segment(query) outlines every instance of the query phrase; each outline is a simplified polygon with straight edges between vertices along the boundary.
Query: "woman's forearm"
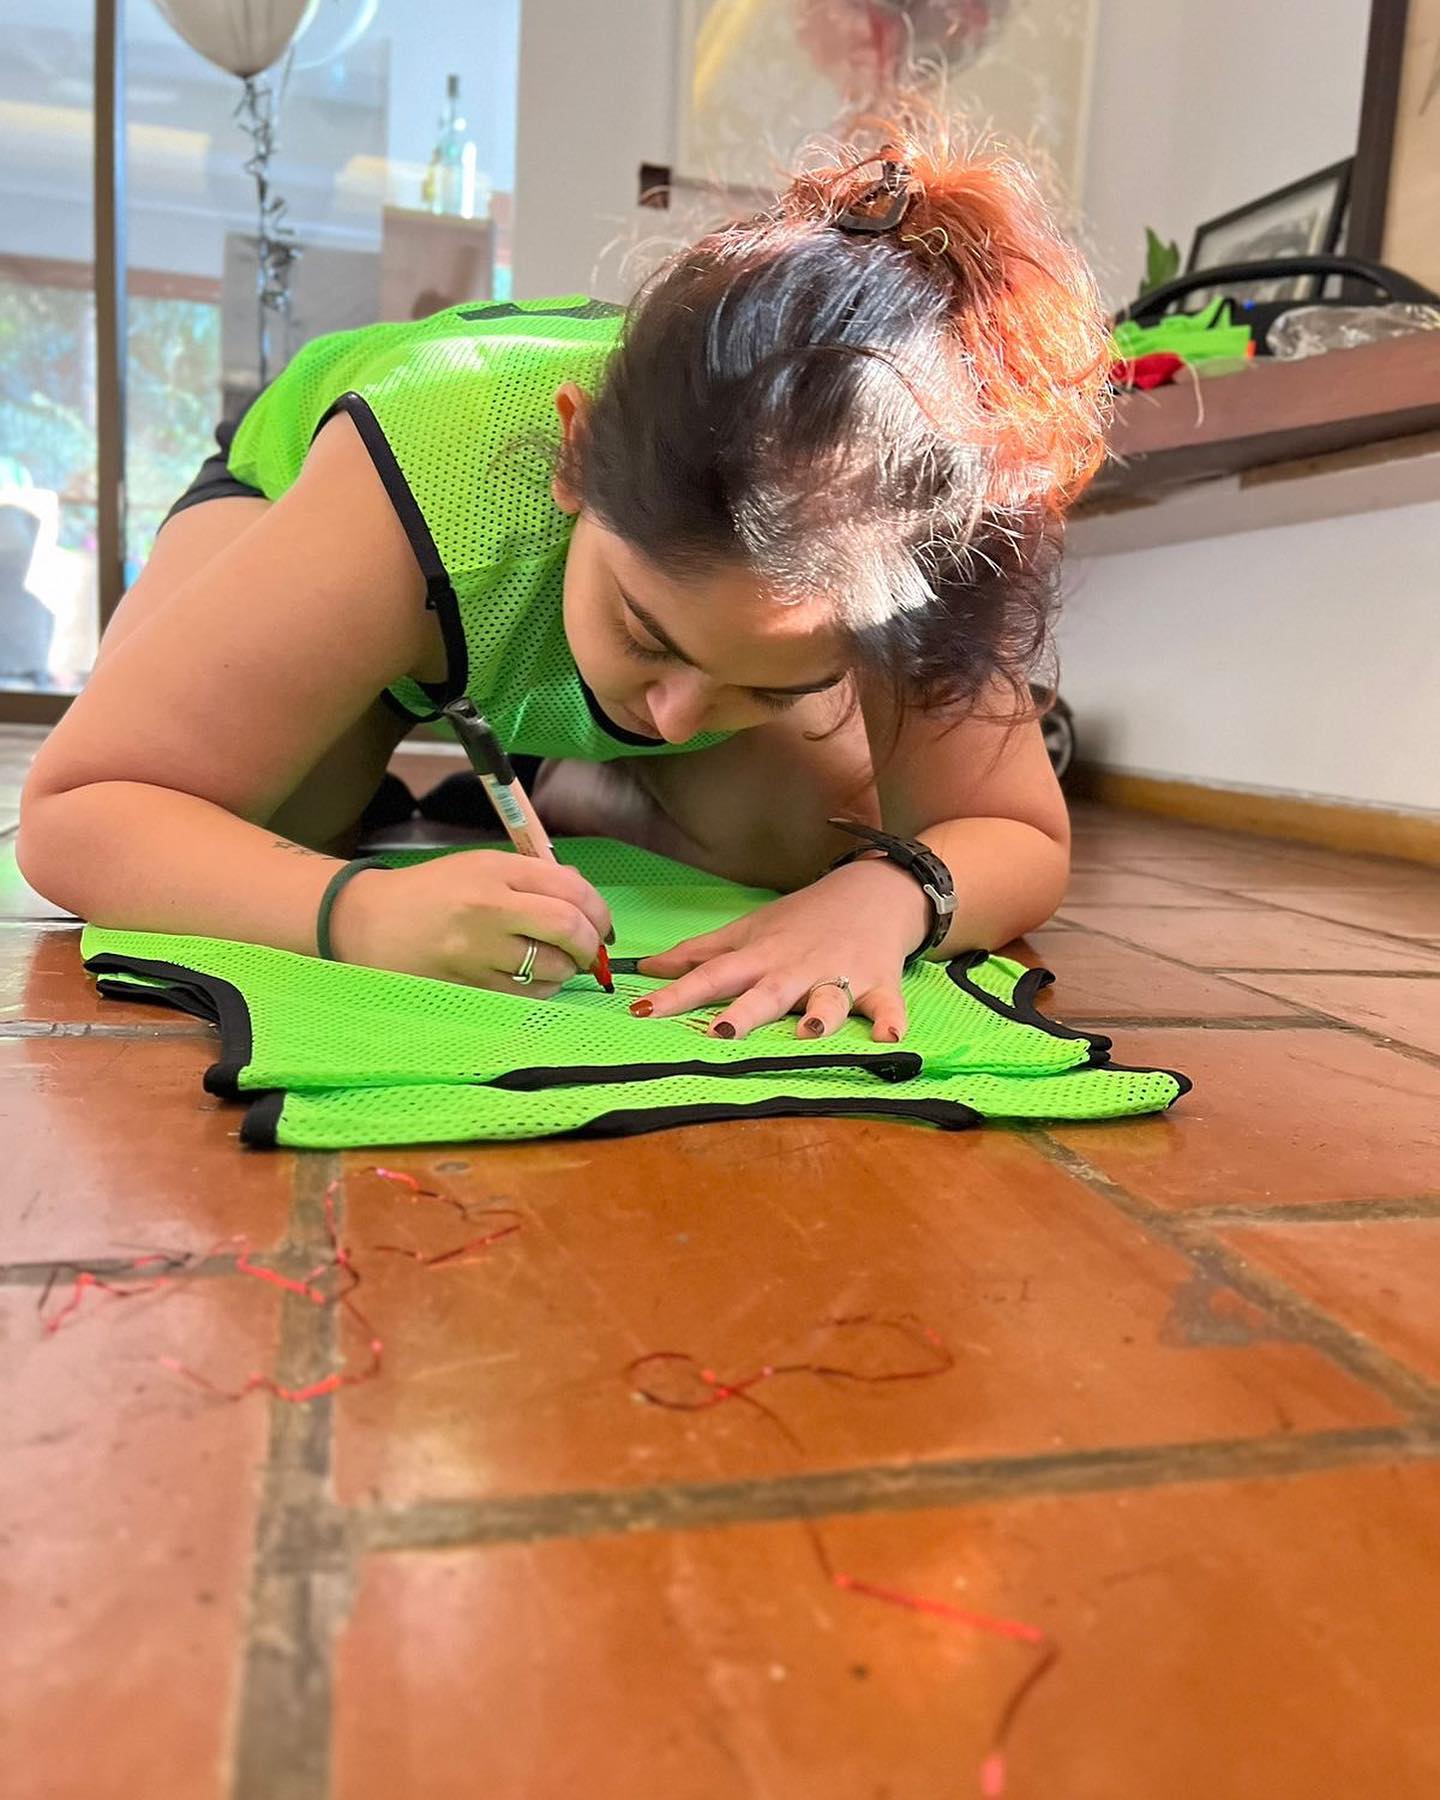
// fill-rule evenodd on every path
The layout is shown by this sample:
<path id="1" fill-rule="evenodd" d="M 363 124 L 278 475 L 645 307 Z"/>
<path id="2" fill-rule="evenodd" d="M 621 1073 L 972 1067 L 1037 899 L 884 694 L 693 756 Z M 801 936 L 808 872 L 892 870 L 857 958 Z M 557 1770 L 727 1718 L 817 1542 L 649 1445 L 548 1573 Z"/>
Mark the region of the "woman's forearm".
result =
<path id="1" fill-rule="evenodd" d="M 301 952 L 314 951 L 317 908 L 330 878 L 342 865 L 339 860 L 298 846 L 205 800 L 183 792 L 132 782 L 99 782 L 61 791 L 26 795 L 16 849 L 22 874 L 44 896 L 90 922 L 120 928 L 236 939 Z"/>
<path id="2" fill-rule="evenodd" d="M 946 940 L 930 954 L 938 959 L 971 948 L 996 949 L 1046 922 L 1063 899 L 1069 873 L 1069 844 L 1050 837 L 1036 827 L 1013 819 L 980 817 L 946 821 L 917 834 L 941 857 L 953 875 L 957 906 Z"/>
<path id="3" fill-rule="evenodd" d="M 946 862 L 954 878 L 956 907 L 947 936 L 927 954 L 938 961 L 973 948 L 996 949 L 1045 922 L 1063 897 L 1068 869 L 1068 849 L 1035 827 L 1007 818 L 976 818 L 941 822 L 916 834 Z M 867 857 L 821 878 L 822 882 L 846 881 L 857 885 L 857 903 L 876 907 L 874 915 L 903 950 L 922 943 L 931 917 L 929 905 L 915 877 L 884 857 Z"/>

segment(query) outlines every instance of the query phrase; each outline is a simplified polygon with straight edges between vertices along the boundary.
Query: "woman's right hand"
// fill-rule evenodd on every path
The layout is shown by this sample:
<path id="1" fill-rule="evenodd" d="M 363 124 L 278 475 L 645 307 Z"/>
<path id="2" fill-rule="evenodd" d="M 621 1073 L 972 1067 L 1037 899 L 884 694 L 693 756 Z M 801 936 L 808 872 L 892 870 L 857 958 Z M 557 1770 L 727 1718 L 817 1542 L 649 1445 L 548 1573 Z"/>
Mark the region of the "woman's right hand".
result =
<path id="1" fill-rule="evenodd" d="M 549 997 L 579 970 L 590 968 L 611 925 L 609 908 L 594 887 L 571 867 L 496 850 L 482 849 L 458 853 L 406 868 L 364 871 L 352 878 L 338 896 L 331 922 L 331 940 L 337 959 L 535 998 Z M 513 978 L 527 954 L 527 939 L 539 945 L 531 982 L 522 985 Z"/>

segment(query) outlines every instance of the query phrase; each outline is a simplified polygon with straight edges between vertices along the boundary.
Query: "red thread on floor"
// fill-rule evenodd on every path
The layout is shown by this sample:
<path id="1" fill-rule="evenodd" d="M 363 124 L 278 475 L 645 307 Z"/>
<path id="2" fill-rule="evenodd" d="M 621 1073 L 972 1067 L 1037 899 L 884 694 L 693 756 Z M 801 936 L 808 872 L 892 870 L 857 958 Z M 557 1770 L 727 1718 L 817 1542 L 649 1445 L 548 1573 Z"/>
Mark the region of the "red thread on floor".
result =
<path id="1" fill-rule="evenodd" d="M 122 1286 L 93 1270 L 77 1268 L 67 1302 L 58 1310 L 46 1318 L 44 1310 L 62 1269 L 74 1265 L 58 1265 L 51 1272 L 37 1303 L 43 1329 L 48 1334 L 53 1334 L 80 1309 L 86 1290 L 94 1290 L 119 1299 L 139 1296 L 169 1285 L 168 1276 L 160 1276 L 133 1286 Z M 157 1252 L 139 1257 L 112 1270 L 114 1274 L 136 1274 L 148 1267 L 159 1265 L 172 1269 L 185 1266 L 192 1259 L 182 1254 Z"/>
<path id="2" fill-rule="evenodd" d="M 235 1255 L 235 1271 L 263 1281 L 317 1305 L 335 1307 L 363 1333 L 369 1359 L 362 1367 L 338 1369 L 304 1386 L 286 1387 L 264 1372 L 252 1371 L 239 1387 L 224 1387 L 196 1369 L 167 1356 L 159 1359 L 165 1367 L 208 1392 L 233 1403 L 259 1391 L 289 1404 L 304 1404 L 373 1379 L 381 1373 L 384 1345 L 375 1328 L 352 1298 L 362 1281 L 352 1252 L 339 1233 L 335 1197 L 344 1180 L 340 1177 L 328 1184 L 323 1197 L 324 1222 L 332 1251 L 302 1278 L 291 1277 L 251 1261 L 248 1243 Z M 400 1246 L 378 1245 L 374 1249 L 399 1251 L 429 1268 L 479 1259 L 469 1254 L 521 1229 L 521 1214 L 506 1208 L 480 1208 L 423 1186 L 410 1174 L 375 1166 L 368 1171 L 399 1187 L 411 1201 L 429 1197 L 446 1204 L 470 1223 L 485 1217 L 505 1217 L 513 1222 L 432 1257 Z"/>
<path id="3" fill-rule="evenodd" d="M 519 1231 L 523 1222 L 521 1215 L 513 1209 L 501 1207 L 479 1207 L 438 1191 L 422 1187 L 415 1177 L 405 1172 L 391 1170 L 376 1166 L 373 1173 L 406 1189 L 412 1202 L 429 1197 L 449 1207 L 469 1224 L 487 1218 L 506 1218 L 512 1223 L 431 1256 L 406 1246 L 390 1244 L 377 1244 L 370 1247 L 376 1250 L 405 1256 L 425 1267 L 461 1266 L 481 1259 L 471 1252 L 482 1251 L 492 1244 Z"/>
<path id="4" fill-rule="evenodd" d="M 804 1360 L 765 1365 L 751 1374 L 726 1380 L 686 1351 L 652 1351 L 632 1360 L 624 1370 L 634 1393 L 649 1404 L 680 1411 L 704 1411 L 737 1398 L 763 1414 L 797 1450 L 802 1446 L 773 1409 L 756 1399 L 749 1389 L 779 1377 L 805 1374 L 820 1378 L 872 1384 L 928 1379 L 952 1369 L 955 1359 L 933 1330 L 913 1315 L 860 1314 L 823 1321 L 812 1334 L 869 1331 L 894 1332 L 902 1341 L 919 1348 L 927 1360 L 917 1366 L 870 1370 L 828 1361 Z M 651 1368 L 657 1377 L 662 1370 L 692 1378 L 700 1385 L 687 1398 L 673 1390 L 661 1393 L 650 1376 L 639 1380 L 640 1372 Z"/>
<path id="5" fill-rule="evenodd" d="M 167 1356 L 157 1359 L 168 1369 L 213 1395 L 234 1403 L 258 1391 L 290 1404 L 304 1404 L 375 1378 L 382 1367 L 383 1344 L 375 1329 L 351 1298 L 361 1279 L 350 1251 L 340 1237 L 335 1205 L 335 1193 L 344 1183 L 339 1177 L 324 1190 L 323 1209 L 332 1253 L 300 1281 L 248 1262 L 248 1246 L 236 1256 L 236 1271 L 261 1279 L 319 1305 L 337 1307 L 366 1334 L 369 1362 L 359 1369 L 340 1369 L 300 1387 L 286 1387 L 264 1372 L 252 1371 L 237 1389 L 223 1386 L 194 1368 Z M 327 1295 L 314 1284 L 335 1269 L 348 1284 Z"/>
<path id="6" fill-rule="evenodd" d="M 687 1352 L 657 1351 L 635 1358 L 623 1370 L 634 1394 L 651 1404 L 676 1411 L 704 1411 L 733 1399 L 741 1399 L 762 1413 L 796 1449 L 804 1448 L 783 1420 L 748 1391 L 759 1384 L 783 1375 L 803 1374 L 866 1383 L 927 1379 L 948 1372 L 956 1360 L 936 1333 L 913 1315 L 864 1314 L 824 1321 L 820 1331 L 889 1330 L 926 1351 L 928 1359 L 919 1366 L 875 1371 L 828 1362 L 802 1361 L 766 1365 L 752 1374 L 726 1381 Z M 1007 1785 L 1006 1746 L 1022 1704 L 1059 1657 L 1059 1648 L 1042 1627 L 879 1584 L 836 1569 L 813 1522 L 802 1520 L 826 1580 L 835 1589 L 1024 1645 L 1036 1651 L 1035 1661 L 1006 1699 L 977 1775 L 981 1800 L 1001 1800 Z M 651 1375 L 637 1379 L 643 1369 L 681 1374 L 699 1384 L 688 1396 L 658 1391 Z"/>

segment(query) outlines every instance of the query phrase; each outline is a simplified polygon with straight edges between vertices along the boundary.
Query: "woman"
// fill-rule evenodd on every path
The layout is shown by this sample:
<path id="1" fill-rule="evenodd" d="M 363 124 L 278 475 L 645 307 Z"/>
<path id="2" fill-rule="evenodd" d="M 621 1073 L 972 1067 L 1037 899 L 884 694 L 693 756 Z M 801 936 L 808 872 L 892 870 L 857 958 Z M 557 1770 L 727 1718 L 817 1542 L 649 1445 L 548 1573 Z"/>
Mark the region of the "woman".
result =
<path id="1" fill-rule="evenodd" d="M 573 871 L 483 849 L 400 870 L 352 870 L 342 859 L 391 753 L 415 721 L 466 693 L 513 752 L 548 757 L 540 803 L 556 829 L 621 836 L 725 875 L 786 891 L 738 924 L 641 965 L 673 983 L 642 1004 L 658 1016 L 725 1001 L 710 1029 L 733 1036 L 797 1010 L 802 1033 L 831 1032 L 854 1005 L 889 1042 L 904 1033 L 900 974 L 908 958 L 1001 944 L 1046 919 L 1065 889 L 1069 828 L 1026 689 L 1053 607 L 1059 515 L 1101 456 L 1105 334 L 1090 276 L 1019 166 L 1001 157 L 957 158 L 903 127 L 881 158 L 853 149 L 796 179 L 769 214 L 716 232 L 668 260 L 625 311 L 580 298 L 452 309 L 429 320 L 334 334 L 309 345 L 251 407 L 229 444 L 225 482 L 182 499 L 110 627 L 91 681 L 39 754 L 24 796 L 18 854 L 27 879 L 56 902 L 105 925 L 230 937 L 309 952 L 326 897 L 331 955 L 508 992 L 547 993 L 592 962 L 609 923 L 605 901 Z M 852 841 L 827 822 L 838 812 L 883 829 L 883 839 L 832 869 Z"/>

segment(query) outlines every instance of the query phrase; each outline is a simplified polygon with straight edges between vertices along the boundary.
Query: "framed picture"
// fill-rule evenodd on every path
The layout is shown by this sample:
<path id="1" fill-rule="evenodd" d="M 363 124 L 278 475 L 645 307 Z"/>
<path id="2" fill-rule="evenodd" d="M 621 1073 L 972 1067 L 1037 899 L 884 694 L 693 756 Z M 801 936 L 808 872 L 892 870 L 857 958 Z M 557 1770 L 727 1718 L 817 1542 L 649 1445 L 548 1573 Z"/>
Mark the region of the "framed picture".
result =
<path id="1" fill-rule="evenodd" d="M 1186 274 L 1238 261 L 1281 256 L 1334 252 L 1347 206 L 1352 159 L 1346 159 L 1198 226 L 1185 267 Z M 1235 299 L 1259 302 L 1308 299 L 1319 295 L 1318 278 L 1309 275 L 1290 278 L 1275 278 L 1227 286 L 1224 293 Z M 1211 293 L 1192 293 L 1186 304 L 1192 311 L 1210 302 Z"/>
<path id="2" fill-rule="evenodd" d="M 948 118 L 990 129 L 1027 157 L 1067 202 L 1082 189 L 1099 0 L 760 0 L 678 0 L 674 164 L 676 177 L 715 186 L 776 191 L 799 145 L 818 134 L 847 137 L 873 112 L 883 113 L 899 92 L 921 92 Z"/>
<path id="3" fill-rule="evenodd" d="M 1353 215 L 1347 241 L 1352 254 L 1380 261 L 1440 291 L 1440 0 L 1372 0 L 1355 174 Z"/>

